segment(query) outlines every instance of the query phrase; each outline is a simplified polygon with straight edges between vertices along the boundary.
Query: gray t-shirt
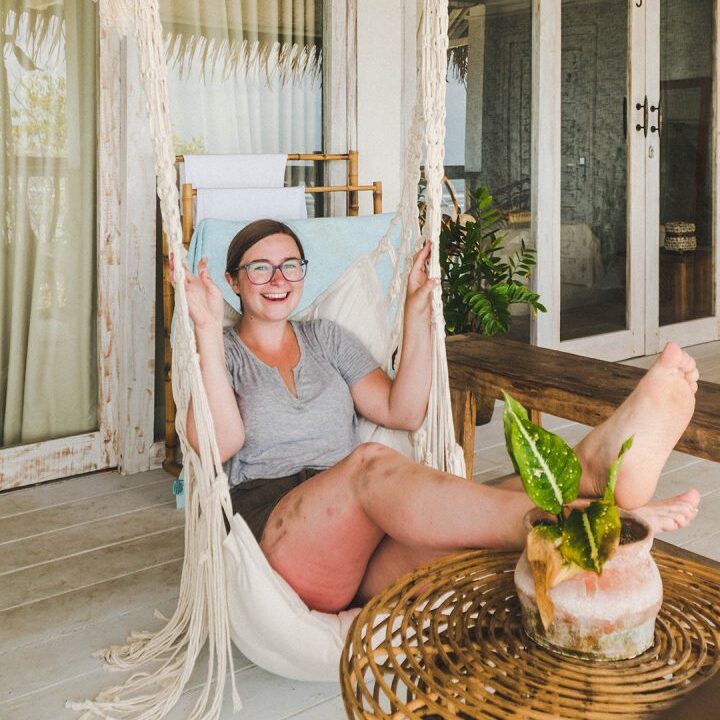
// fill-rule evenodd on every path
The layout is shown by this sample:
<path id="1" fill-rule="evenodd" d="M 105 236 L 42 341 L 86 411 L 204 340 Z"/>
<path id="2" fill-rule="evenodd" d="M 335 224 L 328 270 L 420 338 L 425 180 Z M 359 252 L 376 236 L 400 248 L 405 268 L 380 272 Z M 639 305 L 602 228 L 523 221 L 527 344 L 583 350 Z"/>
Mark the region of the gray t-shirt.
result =
<path id="1" fill-rule="evenodd" d="M 276 368 L 267 365 L 256 357 L 241 340 L 234 328 L 225 329 L 224 338 L 226 364 L 245 428 L 245 443 L 238 453 L 224 464 L 231 486 L 252 479 L 282 477 L 293 474 L 304 468 L 324 468 L 332 466 L 357 447 L 357 420 L 349 387 L 379 366 L 364 345 L 353 335 L 332 321 L 321 319 L 301 322 L 291 321 L 300 349 L 300 358 L 294 369 L 295 384 L 298 396 L 292 394 Z"/>

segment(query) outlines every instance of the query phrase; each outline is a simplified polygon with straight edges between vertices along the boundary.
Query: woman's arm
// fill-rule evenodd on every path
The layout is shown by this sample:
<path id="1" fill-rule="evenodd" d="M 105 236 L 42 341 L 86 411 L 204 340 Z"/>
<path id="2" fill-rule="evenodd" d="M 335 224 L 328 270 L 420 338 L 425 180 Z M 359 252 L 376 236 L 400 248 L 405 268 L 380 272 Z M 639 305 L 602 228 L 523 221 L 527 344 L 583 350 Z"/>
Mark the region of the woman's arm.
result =
<path id="1" fill-rule="evenodd" d="M 428 279 L 425 267 L 431 248 L 427 243 L 416 255 L 409 277 L 405 308 L 401 358 L 395 379 L 391 380 L 382 370 L 378 369 L 365 376 L 351 387 L 351 394 L 358 412 L 371 421 L 392 429 L 417 430 L 423 422 L 427 409 L 431 378 L 431 302 L 433 289 L 439 285 L 439 279 Z"/>
<path id="2" fill-rule="evenodd" d="M 207 268 L 207 259 L 200 260 L 198 278 L 187 269 L 185 286 L 189 311 L 194 324 L 202 378 L 208 400 L 221 459 L 224 462 L 235 454 L 244 444 L 244 427 L 233 389 L 228 378 L 225 360 L 223 338 L 223 299 L 220 291 L 211 280 Z M 192 402 L 188 406 L 187 427 L 189 443 L 195 451 L 199 452 L 198 438 Z"/>

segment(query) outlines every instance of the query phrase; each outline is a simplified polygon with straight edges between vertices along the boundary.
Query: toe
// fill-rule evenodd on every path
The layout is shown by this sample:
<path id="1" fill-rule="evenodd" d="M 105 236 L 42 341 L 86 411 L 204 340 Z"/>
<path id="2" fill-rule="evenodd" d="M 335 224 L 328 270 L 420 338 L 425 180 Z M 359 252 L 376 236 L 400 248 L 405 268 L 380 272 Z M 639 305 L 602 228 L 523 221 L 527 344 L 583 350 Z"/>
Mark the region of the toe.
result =
<path id="1" fill-rule="evenodd" d="M 696 488 L 691 488 L 684 492 L 680 497 L 683 501 L 687 502 L 690 506 L 697 510 L 700 503 L 700 495 Z"/>
<path id="2" fill-rule="evenodd" d="M 696 362 L 694 358 L 688 353 L 683 350 L 682 357 L 682 362 L 681 366 L 683 370 L 687 373 L 691 372 L 696 369 Z"/>
<path id="3" fill-rule="evenodd" d="M 658 360 L 658 364 L 667 368 L 677 368 L 682 366 L 682 358 L 683 352 L 677 344 L 673 342 L 668 342 L 665 346 Z"/>

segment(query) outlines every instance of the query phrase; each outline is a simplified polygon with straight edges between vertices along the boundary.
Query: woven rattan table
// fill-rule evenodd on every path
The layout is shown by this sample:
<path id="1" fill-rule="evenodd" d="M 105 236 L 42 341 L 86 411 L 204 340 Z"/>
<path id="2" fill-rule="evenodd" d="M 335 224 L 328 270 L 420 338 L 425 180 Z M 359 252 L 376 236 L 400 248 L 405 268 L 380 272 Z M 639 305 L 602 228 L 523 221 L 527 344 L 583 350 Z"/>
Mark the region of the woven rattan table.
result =
<path id="1" fill-rule="evenodd" d="M 649 718 L 686 695 L 720 670 L 720 565 L 658 542 L 653 552 L 664 581 L 664 602 L 657 620 L 654 646 L 638 658 L 620 662 L 598 662 L 562 657 L 534 645 L 521 630 L 519 605 L 513 586 L 513 571 L 518 553 L 477 550 L 449 556 L 406 576 L 365 606 L 350 629 L 341 664 L 341 682 L 347 717 L 361 719 L 500 718 L 609 720 L 619 718 Z M 720 718 L 720 690 L 713 714 L 702 719 Z"/>

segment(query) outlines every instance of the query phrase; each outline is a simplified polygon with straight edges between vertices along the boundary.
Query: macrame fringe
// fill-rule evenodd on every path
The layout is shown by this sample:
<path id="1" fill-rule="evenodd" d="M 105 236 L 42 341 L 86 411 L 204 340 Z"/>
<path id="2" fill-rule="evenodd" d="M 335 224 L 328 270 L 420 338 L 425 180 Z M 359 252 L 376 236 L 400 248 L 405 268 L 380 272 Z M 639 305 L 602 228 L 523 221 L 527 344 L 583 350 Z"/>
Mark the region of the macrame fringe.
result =
<path id="1" fill-rule="evenodd" d="M 116 670 L 132 670 L 149 663 L 153 668 L 132 674 L 125 682 L 101 692 L 95 700 L 67 703 L 70 708 L 84 712 L 80 719 L 160 720 L 176 703 L 186 687 L 204 646 L 208 646 L 207 671 L 199 696 L 189 716 L 190 720 L 218 720 L 229 672 L 234 710 L 242 708 L 235 683 L 223 564 L 224 518 L 232 515 L 227 478 L 221 466 L 210 410 L 202 382 L 184 286 L 183 249 L 167 86 L 167 68 L 157 0 L 99 0 L 102 25 L 136 33 L 154 148 L 158 190 L 164 227 L 175 258 L 174 271 L 176 311 L 175 340 L 172 369 L 173 391 L 177 407 L 176 424 L 185 463 L 185 553 L 177 608 L 165 627 L 157 633 L 132 633 L 125 645 L 108 648 L 102 656 Z M 406 147 L 404 182 L 399 209 L 374 256 L 388 253 L 396 269 L 388 293 L 388 307 L 396 307 L 391 344 L 388 350 L 388 368 L 393 351 L 401 346 L 404 296 L 413 253 L 427 238 L 432 244 L 430 275 L 437 278 L 440 273 L 438 253 L 444 132 L 444 93 L 447 56 L 447 0 L 426 0 L 423 36 L 423 56 L 416 105 Z M 445 351 L 441 290 L 434 292 L 432 321 L 433 369 L 427 422 L 423 430 L 415 435 L 416 459 L 449 472 L 464 474 L 464 460 L 454 440 Z M 421 236 L 416 203 L 424 132 L 427 139 L 426 166 L 426 222 Z M 200 454 L 189 448 L 186 426 L 187 409 L 192 396 Z M 396 253 L 390 240 L 399 223 L 401 227 L 400 247 Z"/>

